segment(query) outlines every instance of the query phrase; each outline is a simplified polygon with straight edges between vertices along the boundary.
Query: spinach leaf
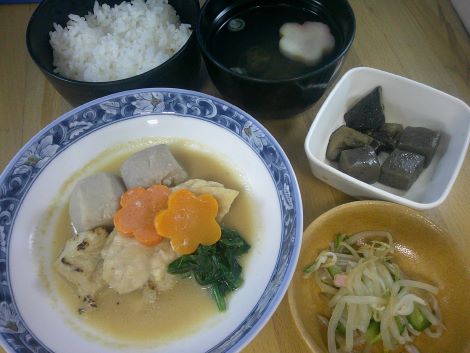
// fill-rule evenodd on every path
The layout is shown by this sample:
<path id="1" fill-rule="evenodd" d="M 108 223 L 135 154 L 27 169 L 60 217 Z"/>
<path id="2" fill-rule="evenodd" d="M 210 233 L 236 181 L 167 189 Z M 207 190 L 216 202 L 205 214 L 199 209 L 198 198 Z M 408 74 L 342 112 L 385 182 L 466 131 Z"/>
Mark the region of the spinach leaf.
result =
<path id="1" fill-rule="evenodd" d="M 238 257 L 244 254 L 250 249 L 250 245 L 244 240 L 236 230 L 229 229 L 222 227 L 221 239 L 215 244 L 208 246 L 200 245 L 194 253 L 189 255 L 184 255 L 170 263 L 167 270 L 169 273 L 182 275 L 186 277 L 192 276 L 200 285 L 209 289 L 218 307 L 219 311 L 226 311 L 226 306 L 225 297 L 227 293 L 233 291 L 241 286 L 243 282 L 242 273 L 242 268 L 238 261 Z"/>

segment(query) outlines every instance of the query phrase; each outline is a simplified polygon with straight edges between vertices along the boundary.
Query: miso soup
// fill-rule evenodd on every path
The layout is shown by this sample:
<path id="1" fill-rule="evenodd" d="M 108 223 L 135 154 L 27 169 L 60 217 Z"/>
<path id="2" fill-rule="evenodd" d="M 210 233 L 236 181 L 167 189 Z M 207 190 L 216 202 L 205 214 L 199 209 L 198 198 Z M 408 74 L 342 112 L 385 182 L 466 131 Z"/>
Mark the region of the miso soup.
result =
<path id="1" fill-rule="evenodd" d="M 288 3 L 275 4 L 257 1 L 231 9 L 218 19 L 208 43 L 210 50 L 218 61 L 235 72 L 260 79 L 275 80 L 295 78 L 309 73 L 335 57 L 344 45 L 344 39 L 337 27 L 326 15 L 312 9 L 303 9 Z M 280 29 L 283 24 L 290 22 L 302 24 L 307 21 L 322 22 L 329 26 L 330 31 L 335 39 L 335 47 L 330 53 L 324 56 L 320 62 L 315 65 L 311 66 L 287 58 L 279 51 Z"/>

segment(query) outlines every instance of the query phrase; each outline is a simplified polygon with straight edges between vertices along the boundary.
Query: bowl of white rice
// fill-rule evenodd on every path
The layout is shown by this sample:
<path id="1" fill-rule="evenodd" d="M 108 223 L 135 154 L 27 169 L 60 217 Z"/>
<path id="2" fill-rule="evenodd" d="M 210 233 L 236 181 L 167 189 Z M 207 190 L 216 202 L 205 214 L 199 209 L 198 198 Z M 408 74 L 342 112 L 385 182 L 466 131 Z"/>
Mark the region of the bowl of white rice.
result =
<path id="1" fill-rule="evenodd" d="M 33 14 L 29 22 L 26 37 L 28 50 L 33 60 L 61 95 L 71 104 L 75 106 L 96 98 L 120 91 L 149 87 L 169 87 L 197 89 L 201 82 L 201 61 L 194 30 L 199 14 L 199 2 L 195 0 L 98 0 L 65 1 L 61 0 L 43 0 Z"/>

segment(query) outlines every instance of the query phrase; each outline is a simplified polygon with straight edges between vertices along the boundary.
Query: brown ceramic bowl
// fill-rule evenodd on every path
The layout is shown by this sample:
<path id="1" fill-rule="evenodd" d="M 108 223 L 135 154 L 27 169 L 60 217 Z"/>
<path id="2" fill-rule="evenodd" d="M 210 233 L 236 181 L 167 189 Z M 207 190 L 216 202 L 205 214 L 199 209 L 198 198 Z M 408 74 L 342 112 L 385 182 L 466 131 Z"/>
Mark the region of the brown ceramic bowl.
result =
<path id="1" fill-rule="evenodd" d="M 470 301 L 467 294 L 470 289 L 470 258 L 464 249 L 458 247 L 451 236 L 413 209 L 392 203 L 380 201 L 357 201 L 337 207 L 318 217 L 304 232 L 300 257 L 288 293 L 289 303 L 294 320 L 303 338 L 314 353 L 327 353 L 326 327 L 318 321 L 317 315 L 330 316 L 326 297 L 322 295 L 312 279 L 304 279 L 302 275 L 303 268 L 314 260 L 320 251 L 328 246 L 336 233 L 341 232 L 350 234 L 365 230 L 386 230 L 391 232 L 395 243 L 395 261 L 409 278 L 423 281 L 435 285 L 439 288 L 438 300 L 446 329 L 440 338 L 434 339 L 422 334 L 415 341 L 416 347 L 423 353 L 459 353 L 470 352 L 470 325 L 467 321 L 470 313 Z"/>

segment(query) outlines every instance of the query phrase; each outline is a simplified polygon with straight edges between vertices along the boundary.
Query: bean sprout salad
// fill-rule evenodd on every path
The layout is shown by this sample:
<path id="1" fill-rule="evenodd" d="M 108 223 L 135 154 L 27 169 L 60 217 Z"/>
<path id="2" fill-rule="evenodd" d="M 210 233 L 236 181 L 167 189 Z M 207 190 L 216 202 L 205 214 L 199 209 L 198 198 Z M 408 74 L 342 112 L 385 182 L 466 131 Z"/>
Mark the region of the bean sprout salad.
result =
<path id="1" fill-rule="evenodd" d="M 388 352 L 400 348 L 410 353 L 420 353 L 412 341 L 422 333 L 432 337 L 440 337 L 444 328 L 437 299 L 438 288 L 432 285 L 406 278 L 398 266 L 392 262 L 394 247 L 392 235 L 385 231 L 365 231 L 353 235 L 337 234 L 326 250 L 321 251 L 313 263 L 305 267 L 303 271 L 305 277 L 313 277 L 322 292 L 328 296 L 331 313 L 330 319 L 319 315 L 319 320 L 327 326 L 327 343 L 329 353 L 360 352 Z"/>

